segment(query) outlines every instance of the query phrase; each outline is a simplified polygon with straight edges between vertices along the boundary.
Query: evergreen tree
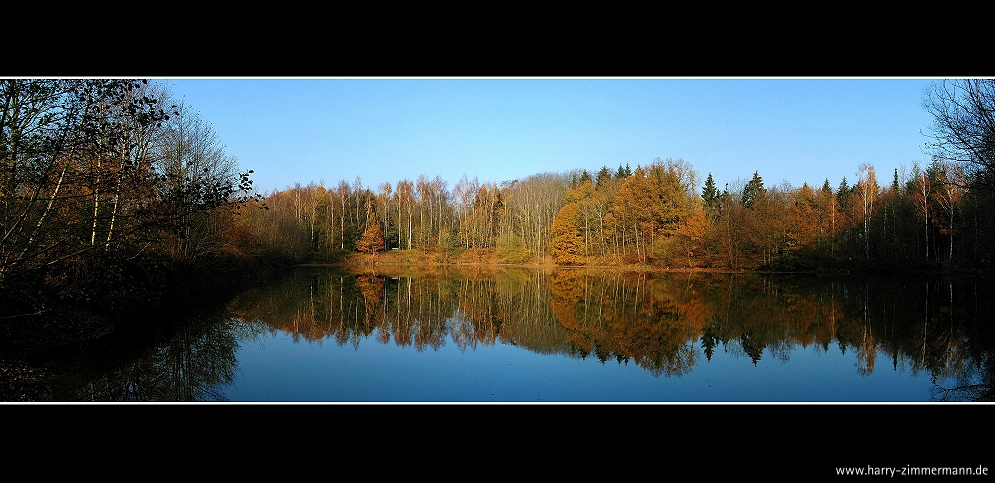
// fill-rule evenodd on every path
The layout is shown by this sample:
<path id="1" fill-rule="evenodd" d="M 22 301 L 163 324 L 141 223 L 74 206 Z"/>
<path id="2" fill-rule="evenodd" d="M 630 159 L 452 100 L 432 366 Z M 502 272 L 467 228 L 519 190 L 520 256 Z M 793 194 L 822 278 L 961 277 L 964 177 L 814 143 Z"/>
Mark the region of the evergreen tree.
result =
<path id="1" fill-rule="evenodd" d="M 709 173 L 702 191 L 702 199 L 704 203 L 706 214 L 710 217 L 714 216 L 715 212 L 717 212 L 719 204 L 719 194 L 715 185 L 713 177 L 711 173 Z"/>
<path id="2" fill-rule="evenodd" d="M 615 179 L 624 179 L 632 176 L 632 171 L 628 163 L 624 167 L 620 164 L 618 169 L 615 175 Z"/>
<path id="3" fill-rule="evenodd" d="M 842 211 L 848 206 L 848 198 L 851 190 L 845 177 L 844 176 L 839 187 L 837 191 L 837 201 Z"/>
<path id="4" fill-rule="evenodd" d="M 748 208 L 752 208 L 755 201 L 766 193 L 766 189 L 764 187 L 762 178 L 756 171 L 752 178 L 744 188 L 742 195 L 742 204 Z"/>
<path id="5" fill-rule="evenodd" d="M 603 166 L 599 171 L 596 176 L 596 188 L 602 187 L 603 183 L 611 180 L 612 175 L 610 171 L 607 166 Z"/>
<path id="6" fill-rule="evenodd" d="M 821 189 L 822 192 L 827 193 L 832 193 L 832 189 L 830 184 L 828 180 L 828 178 L 826 178 L 823 185 Z"/>

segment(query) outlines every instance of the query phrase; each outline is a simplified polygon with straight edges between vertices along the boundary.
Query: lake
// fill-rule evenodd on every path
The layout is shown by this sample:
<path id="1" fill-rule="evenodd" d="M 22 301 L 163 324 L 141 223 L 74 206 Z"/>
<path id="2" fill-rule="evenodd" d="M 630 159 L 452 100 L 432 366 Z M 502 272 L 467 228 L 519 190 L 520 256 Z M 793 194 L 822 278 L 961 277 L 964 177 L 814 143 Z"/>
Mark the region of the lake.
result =
<path id="1" fill-rule="evenodd" d="M 514 269 L 407 271 L 355 274 L 328 267 L 302 267 L 217 307 L 174 307 L 151 320 L 101 338 L 48 351 L 34 362 L 48 374 L 54 401 L 402 402 L 885 402 L 992 401 L 993 378 L 992 285 L 938 278 L 635 272 L 580 269 L 533 270 Z"/>

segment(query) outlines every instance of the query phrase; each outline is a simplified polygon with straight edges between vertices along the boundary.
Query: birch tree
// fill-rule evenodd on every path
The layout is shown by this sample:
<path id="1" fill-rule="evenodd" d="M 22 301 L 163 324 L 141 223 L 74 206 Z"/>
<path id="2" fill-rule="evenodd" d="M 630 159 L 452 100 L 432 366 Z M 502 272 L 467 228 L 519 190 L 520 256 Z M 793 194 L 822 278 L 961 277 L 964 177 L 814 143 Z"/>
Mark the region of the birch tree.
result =
<path id="1" fill-rule="evenodd" d="M 132 80 L 74 79 L 2 79 L 0 83 L 0 283 L 11 274 L 28 272 L 60 263 L 84 253 L 101 248 L 108 249 L 116 234 L 124 236 L 141 228 L 154 218 L 129 229 L 120 226 L 122 198 L 128 196 L 131 214 L 152 214 L 146 209 L 155 193 L 150 189 L 156 180 L 144 158 L 144 142 L 167 116 L 156 100 L 142 90 L 147 82 Z"/>
<path id="2" fill-rule="evenodd" d="M 874 209 L 874 203 L 878 197 L 879 187 L 876 180 L 874 167 L 865 163 L 860 165 L 857 175 L 858 179 L 856 187 L 856 191 L 861 203 L 861 207 L 863 227 L 864 251 L 865 258 L 869 258 L 870 221 L 873 215 Z"/>

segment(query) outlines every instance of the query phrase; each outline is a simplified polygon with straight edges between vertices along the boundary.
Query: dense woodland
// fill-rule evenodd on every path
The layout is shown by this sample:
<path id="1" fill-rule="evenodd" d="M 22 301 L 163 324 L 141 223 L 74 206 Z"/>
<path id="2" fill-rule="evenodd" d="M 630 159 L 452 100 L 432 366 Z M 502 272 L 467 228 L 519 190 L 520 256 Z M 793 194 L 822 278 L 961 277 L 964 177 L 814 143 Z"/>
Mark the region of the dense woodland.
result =
<path id="1" fill-rule="evenodd" d="M 735 181 L 718 188 L 710 173 L 701 183 L 695 167 L 682 160 L 656 160 L 643 166 L 562 173 L 545 173 L 499 184 L 464 177 L 450 190 L 441 178 L 398 181 L 397 185 L 383 184 L 374 191 L 363 187 L 359 180 L 330 187 L 319 184 L 299 185 L 265 195 L 269 211 L 245 213 L 258 241 L 256 248 L 298 260 L 326 257 L 338 251 L 380 252 L 393 249 L 435 251 L 492 250 L 500 263 L 552 262 L 563 265 L 642 265 L 676 268 L 757 269 L 796 270 L 850 262 L 952 263 L 983 267 L 991 261 L 993 226 L 989 217 L 990 192 L 973 189 L 961 165 L 935 159 L 929 164 L 894 169 L 882 183 L 873 165 L 859 165 L 854 179 L 833 184 L 827 179 L 815 186 L 766 185 L 758 171 L 747 182 Z"/>
<path id="2" fill-rule="evenodd" d="M 662 159 L 560 173 L 538 173 L 523 179 L 488 182 L 465 176 L 452 186 L 436 175 L 366 187 L 360 178 L 327 186 L 314 182 L 268 193 L 255 192 L 249 175 L 228 152 L 207 121 L 152 81 L 98 79 L 2 79 L 0 83 L 0 277 L 5 305 L 37 311 L 56 301 L 147 299 L 156 291 L 197 280 L 237 276 L 266 267 L 313 261 L 335 262 L 356 251 L 376 255 L 395 250 L 434 254 L 439 261 L 466 260 L 465 253 L 495 263 L 765 270 L 789 270 L 954 267 L 967 270 L 989 267 L 995 255 L 995 220 L 991 219 L 995 135 L 993 81 L 937 82 L 922 104 L 935 118 L 924 153 L 930 161 L 878 168 L 867 164 L 856 166 L 852 179 L 814 181 L 797 186 L 766 183 L 763 177 L 777 175 L 747 168 L 749 179 L 722 180 L 682 159 Z"/>

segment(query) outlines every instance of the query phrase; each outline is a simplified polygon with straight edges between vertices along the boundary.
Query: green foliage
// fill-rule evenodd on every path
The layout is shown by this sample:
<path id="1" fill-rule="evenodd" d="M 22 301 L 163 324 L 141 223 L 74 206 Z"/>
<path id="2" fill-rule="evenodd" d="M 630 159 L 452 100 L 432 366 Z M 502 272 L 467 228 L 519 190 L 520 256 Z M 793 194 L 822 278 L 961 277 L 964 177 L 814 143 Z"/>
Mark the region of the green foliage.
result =
<path id="1" fill-rule="evenodd" d="M 709 173 L 702 191 L 702 199 L 707 216 L 713 217 L 718 210 L 720 204 L 719 193 L 716 187 L 711 173 Z"/>
<path id="2" fill-rule="evenodd" d="M 654 240 L 651 252 L 655 264 L 664 267 L 678 267 L 686 265 L 686 261 L 682 260 L 681 252 L 676 238 L 672 237 L 668 238 L 659 238 Z"/>
<path id="3" fill-rule="evenodd" d="M 615 174 L 615 179 L 624 179 L 630 177 L 633 173 L 627 162 L 624 167 L 620 164 Z"/>
<path id="4" fill-rule="evenodd" d="M 498 238 L 496 246 L 496 254 L 499 262 L 503 263 L 516 264 L 527 263 L 533 259 L 532 253 L 526 246 L 521 238 L 511 233 L 506 233 Z"/>
<path id="5" fill-rule="evenodd" d="M 752 208 L 755 202 L 766 193 L 762 179 L 756 171 L 752 178 L 743 189 L 741 200 L 744 207 Z"/>
<path id="6" fill-rule="evenodd" d="M 849 197 L 853 190 L 848 184 L 845 176 L 844 176 L 837 190 L 837 202 L 841 209 L 845 211 L 849 205 Z"/>

